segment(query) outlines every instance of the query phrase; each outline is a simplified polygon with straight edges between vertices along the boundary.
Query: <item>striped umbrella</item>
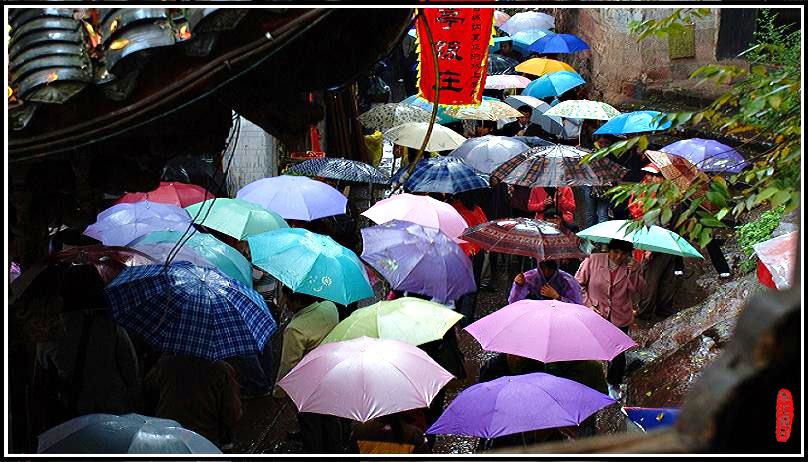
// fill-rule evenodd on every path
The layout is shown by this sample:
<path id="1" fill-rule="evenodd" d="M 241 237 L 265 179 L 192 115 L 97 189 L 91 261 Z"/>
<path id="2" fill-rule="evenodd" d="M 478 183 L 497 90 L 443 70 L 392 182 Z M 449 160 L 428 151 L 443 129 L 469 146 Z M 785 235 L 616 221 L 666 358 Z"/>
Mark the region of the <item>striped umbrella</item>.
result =
<path id="1" fill-rule="evenodd" d="M 337 158 L 331 158 L 325 157 L 323 158 L 310 159 L 294 165 L 287 170 L 288 173 L 294 173 L 308 176 L 326 178 L 344 181 L 381 184 L 389 184 L 390 178 L 386 174 L 370 165 L 359 161 Z"/>
<path id="2" fill-rule="evenodd" d="M 588 151 L 566 145 L 552 145 L 532 148 L 518 155 L 501 165 L 491 174 L 490 181 L 491 186 L 495 186 L 498 182 L 529 187 L 546 187 L 596 185 L 604 185 L 620 180 L 625 173 L 625 169 L 617 163 L 603 158 L 591 161 L 585 164 L 580 162 L 583 156 L 587 155 Z"/>

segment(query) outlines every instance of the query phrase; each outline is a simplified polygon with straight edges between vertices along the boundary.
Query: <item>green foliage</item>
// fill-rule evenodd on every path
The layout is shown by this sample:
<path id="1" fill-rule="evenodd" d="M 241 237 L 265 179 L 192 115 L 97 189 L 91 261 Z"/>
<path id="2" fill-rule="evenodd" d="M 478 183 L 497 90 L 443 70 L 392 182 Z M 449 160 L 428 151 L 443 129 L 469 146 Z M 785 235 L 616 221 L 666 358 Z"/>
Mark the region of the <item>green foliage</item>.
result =
<path id="1" fill-rule="evenodd" d="M 660 38 L 666 37 L 669 33 L 681 31 L 685 28 L 685 24 L 690 23 L 695 19 L 701 18 L 710 14 L 710 8 L 698 8 L 696 9 L 677 9 L 672 14 L 665 18 L 657 20 L 653 19 L 642 21 L 630 21 L 629 26 L 629 31 L 638 37 L 638 41 L 642 40 L 653 34 Z"/>
<path id="2" fill-rule="evenodd" d="M 742 272 L 746 273 L 754 269 L 755 263 L 753 245 L 768 240 L 774 230 L 780 222 L 785 207 L 781 206 L 776 209 L 764 212 L 758 219 L 740 226 L 736 227 L 738 244 L 743 253 L 748 257 L 740 262 L 739 266 Z"/>
<path id="3" fill-rule="evenodd" d="M 800 68 L 800 46 L 801 32 L 798 28 L 788 33 L 789 25 L 775 26 L 775 20 L 778 14 L 770 9 L 760 9 L 757 20 L 757 28 L 754 35 L 755 41 L 754 46 L 744 53 L 744 57 L 751 62 L 759 62 L 783 66 L 789 68 L 796 69 Z"/>

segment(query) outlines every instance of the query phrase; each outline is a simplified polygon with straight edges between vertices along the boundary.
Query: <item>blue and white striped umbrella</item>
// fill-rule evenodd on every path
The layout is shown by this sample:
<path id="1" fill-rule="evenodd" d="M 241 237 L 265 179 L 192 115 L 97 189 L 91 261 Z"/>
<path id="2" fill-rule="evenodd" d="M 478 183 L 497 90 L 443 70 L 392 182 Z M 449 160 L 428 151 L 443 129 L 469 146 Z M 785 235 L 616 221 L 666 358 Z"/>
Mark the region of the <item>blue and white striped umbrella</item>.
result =
<path id="1" fill-rule="evenodd" d="M 326 178 L 344 181 L 381 184 L 389 184 L 390 179 L 386 174 L 370 165 L 359 161 L 337 158 L 331 158 L 326 157 L 311 159 L 299 163 L 289 168 L 287 172 L 317 177 Z"/>
<path id="2" fill-rule="evenodd" d="M 442 156 L 422 160 L 416 165 L 405 183 L 404 188 L 412 192 L 439 192 L 453 194 L 474 189 L 488 188 L 488 180 L 487 176 L 464 163 L 461 159 L 451 156 Z M 394 180 L 398 182 L 405 169 L 401 169 L 394 175 Z"/>
<path id="3" fill-rule="evenodd" d="M 191 355 L 215 361 L 223 358 L 260 353 L 268 338 L 277 327 L 263 299 L 258 293 L 215 269 L 198 267 L 188 262 L 174 262 L 163 270 L 163 265 L 147 265 L 125 268 L 105 289 L 105 297 L 110 307 L 112 317 L 124 327 L 140 336 L 153 347 L 161 351 Z"/>

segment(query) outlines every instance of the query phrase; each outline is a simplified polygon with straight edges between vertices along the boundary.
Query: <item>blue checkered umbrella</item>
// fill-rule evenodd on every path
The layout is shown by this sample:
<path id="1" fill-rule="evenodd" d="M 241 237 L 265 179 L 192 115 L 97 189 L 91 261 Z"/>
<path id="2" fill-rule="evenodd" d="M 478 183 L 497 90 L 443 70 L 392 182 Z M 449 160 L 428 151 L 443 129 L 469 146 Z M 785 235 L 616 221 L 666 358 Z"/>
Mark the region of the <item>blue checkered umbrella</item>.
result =
<path id="1" fill-rule="evenodd" d="M 191 355 L 215 361 L 224 358 L 257 353 L 262 350 L 268 338 L 277 326 L 262 298 L 258 293 L 215 269 L 198 267 L 188 262 L 174 262 L 163 271 L 163 265 L 147 265 L 125 268 L 105 289 L 105 296 L 114 319 L 124 327 L 140 336 L 153 347 L 161 351 Z"/>
<path id="2" fill-rule="evenodd" d="M 449 156 L 441 156 L 422 160 L 414 167 L 408 179 L 404 184 L 404 188 L 413 192 L 438 192 L 454 194 L 464 191 L 488 187 L 488 179 L 486 175 L 472 168 L 457 157 Z M 396 181 L 400 178 L 404 171 L 400 170 L 395 176 Z"/>
<path id="3" fill-rule="evenodd" d="M 386 174 L 370 165 L 359 161 L 337 158 L 328 158 L 326 157 L 306 160 L 289 168 L 287 172 L 332 179 L 345 181 L 381 184 L 389 184 L 390 179 Z"/>

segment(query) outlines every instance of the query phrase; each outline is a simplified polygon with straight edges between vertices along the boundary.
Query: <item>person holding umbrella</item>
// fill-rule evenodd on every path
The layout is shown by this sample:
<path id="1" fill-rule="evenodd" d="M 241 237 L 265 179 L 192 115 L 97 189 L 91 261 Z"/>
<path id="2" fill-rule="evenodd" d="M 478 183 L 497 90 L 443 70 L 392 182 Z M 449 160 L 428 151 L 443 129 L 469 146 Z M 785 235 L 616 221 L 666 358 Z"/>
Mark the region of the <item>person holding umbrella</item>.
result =
<path id="1" fill-rule="evenodd" d="M 516 275 L 508 300 L 508 304 L 527 298 L 541 300 L 558 300 L 566 303 L 583 304 L 581 286 L 572 275 L 558 268 L 558 262 L 554 260 L 544 260 L 539 263 L 539 267 Z"/>
<path id="2" fill-rule="evenodd" d="M 520 62 L 524 59 L 523 55 L 519 52 L 513 49 L 513 42 L 510 40 L 500 42 L 500 48 L 495 53 L 515 60 Z"/>

